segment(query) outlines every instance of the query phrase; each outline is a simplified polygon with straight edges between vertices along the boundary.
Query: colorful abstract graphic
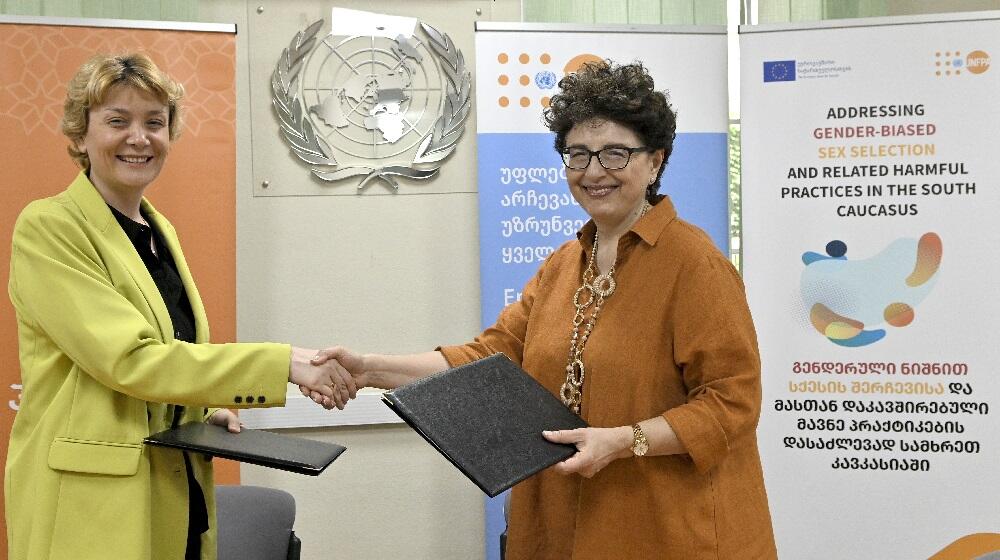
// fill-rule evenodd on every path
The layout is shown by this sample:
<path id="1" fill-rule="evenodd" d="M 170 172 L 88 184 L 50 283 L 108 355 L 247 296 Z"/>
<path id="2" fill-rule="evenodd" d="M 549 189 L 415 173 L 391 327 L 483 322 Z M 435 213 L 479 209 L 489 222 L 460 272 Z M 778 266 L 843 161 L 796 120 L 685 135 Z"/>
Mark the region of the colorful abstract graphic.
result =
<path id="1" fill-rule="evenodd" d="M 805 266 L 800 281 L 800 290 L 813 327 L 832 342 L 845 347 L 857 347 L 872 344 L 885 337 L 886 331 L 878 327 L 885 323 L 898 329 L 914 322 L 916 308 L 930 292 L 935 284 L 943 253 L 942 239 L 934 232 L 927 232 L 918 239 L 908 238 L 897 239 L 876 256 L 862 260 L 848 260 L 847 245 L 843 241 L 833 240 L 826 245 L 825 254 L 806 252 L 801 256 Z"/>

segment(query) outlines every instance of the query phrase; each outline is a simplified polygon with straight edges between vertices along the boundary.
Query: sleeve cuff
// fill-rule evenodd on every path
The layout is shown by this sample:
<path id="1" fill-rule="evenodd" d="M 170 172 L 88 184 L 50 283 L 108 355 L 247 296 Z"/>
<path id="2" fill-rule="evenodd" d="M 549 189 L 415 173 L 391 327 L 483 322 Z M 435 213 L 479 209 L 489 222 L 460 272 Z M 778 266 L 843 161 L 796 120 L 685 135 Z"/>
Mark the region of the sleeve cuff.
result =
<path id="1" fill-rule="evenodd" d="M 482 355 L 473 349 L 468 345 L 460 345 L 456 346 L 440 346 L 435 349 L 440 351 L 451 368 L 456 367 L 488 356 Z"/>
<path id="2" fill-rule="evenodd" d="M 678 438 L 684 446 L 698 471 L 704 473 L 715 467 L 730 450 L 725 432 L 719 424 L 711 415 L 699 411 L 690 405 L 683 405 L 667 411 L 662 415 L 671 426 Z"/>
<path id="3" fill-rule="evenodd" d="M 288 375 L 291 359 L 291 346 L 286 344 L 268 343 L 250 343 L 257 347 L 252 356 L 253 363 L 252 367 L 256 377 L 254 382 L 236 390 L 224 406 L 235 409 L 279 407 L 285 405 L 288 388 Z"/>
<path id="4" fill-rule="evenodd" d="M 261 385 L 260 396 L 266 398 L 263 404 L 258 403 L 257 407 L 277 407 L 285 405 L 288 388 L 288 373 L 291 363 L 291 346 L 286 344 L 275 344 L 275 351 L 266 353 L 266 359 L 265 371 L 278 370 L 282 375 L 266 376 Z"/>

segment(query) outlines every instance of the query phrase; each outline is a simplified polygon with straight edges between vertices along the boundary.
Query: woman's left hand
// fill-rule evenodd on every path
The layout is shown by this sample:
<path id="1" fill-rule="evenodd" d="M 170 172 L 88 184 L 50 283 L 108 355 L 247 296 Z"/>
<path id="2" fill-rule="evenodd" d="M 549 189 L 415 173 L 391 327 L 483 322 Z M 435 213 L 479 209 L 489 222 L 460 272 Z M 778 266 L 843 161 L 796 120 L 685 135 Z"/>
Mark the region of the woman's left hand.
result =
<path id="1" fill-rule="evenodd" d="M 208 418 L 207 423 L 220 426 L 227 428 L 228 431 L 232 433 L 239 433 L 243 425 L 239 420 L 238 416 L 232 411 L 228 409 L 219 409 Z"/>
<path id="2" fill-rule="evenodd" d="M 561 474 L 577 473 L 588 478 L 592 477 L 614 460 L 630 456 L 630 448 L 632 437 L 631 429 L 626 427 L 610 428 L 594 428 L 590 427 L 571 430 L 553 431 L 542 431 L 543 436 L 551 442 L 576 445 L 578 452 L 569 458 L 557 464 L 553 468 Z"/>

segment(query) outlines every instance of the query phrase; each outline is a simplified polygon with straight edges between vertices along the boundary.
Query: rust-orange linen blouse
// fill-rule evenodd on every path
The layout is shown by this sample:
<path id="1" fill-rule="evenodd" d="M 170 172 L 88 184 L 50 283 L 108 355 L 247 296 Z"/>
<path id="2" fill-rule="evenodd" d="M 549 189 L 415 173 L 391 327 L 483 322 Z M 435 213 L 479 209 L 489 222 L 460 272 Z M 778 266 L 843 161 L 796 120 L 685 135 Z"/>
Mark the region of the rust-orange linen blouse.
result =
<path id="1" fill-rule="evenodd" d="M 772 559 L 776 553 L 755 433 L 761 404 L 760 365 L 756 337 L 740 276 L 703 231 L 678 218 L 670 199 L 665 196 L 620 239 L 615 274 L 617 289 L 606 302 L 584 352 L 586 369 L 581 416 L 593 427 L 617 427 L 663 415 L 688 450 L 688 454 L 615 460 L 589 480 L 579 475 L 560 475 L 549 469 L 517 485 L 513 490 L 506 560 L 674 559 L 681 560 Z M 567 242 L 549 257 L 525 287 L 521 300 L 504 308 L 497 321 L 470 344 L 440 348 L 452 367 L 502 351 L 556 395 L 564 381 L 574 310 L 571 297 L 580 284 L 596 226 L 590 221 L 574 241 Z"/>

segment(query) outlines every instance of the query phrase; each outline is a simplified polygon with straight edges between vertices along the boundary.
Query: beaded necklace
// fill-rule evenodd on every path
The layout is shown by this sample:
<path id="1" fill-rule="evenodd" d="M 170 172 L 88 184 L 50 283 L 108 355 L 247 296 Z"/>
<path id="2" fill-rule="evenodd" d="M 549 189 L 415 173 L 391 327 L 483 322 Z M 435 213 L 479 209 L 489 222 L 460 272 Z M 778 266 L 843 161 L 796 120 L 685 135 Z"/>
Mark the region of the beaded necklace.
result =
<path id="1" fill-rule="evenodd" d="M 572 300 L 575 310 L 573 321 L 573 328 L 566 371 L 566 380 L 559 391 L 562 403 L 579 416 L 581 410 L 583 386 L 586 370 L 583 360 L 584 349 L 594 327 L 605 300 L 614 293 L 616 286 L 614 278 L 615 264 L 613 263 L 607 273 L 597 275 L 595 261 L 599 243 L 599 235 L 595 228 L 593 247 L 586 268 L 583 273 L 581 286 L 575 291 Z M 651 207 L 648 201 L 644 203 L 637 222 Z M 586 312 L 593 304 L 593 310 L 587 319 Z M 586 297 L 586 301 L 581 301 L 581 297 Z"/>

